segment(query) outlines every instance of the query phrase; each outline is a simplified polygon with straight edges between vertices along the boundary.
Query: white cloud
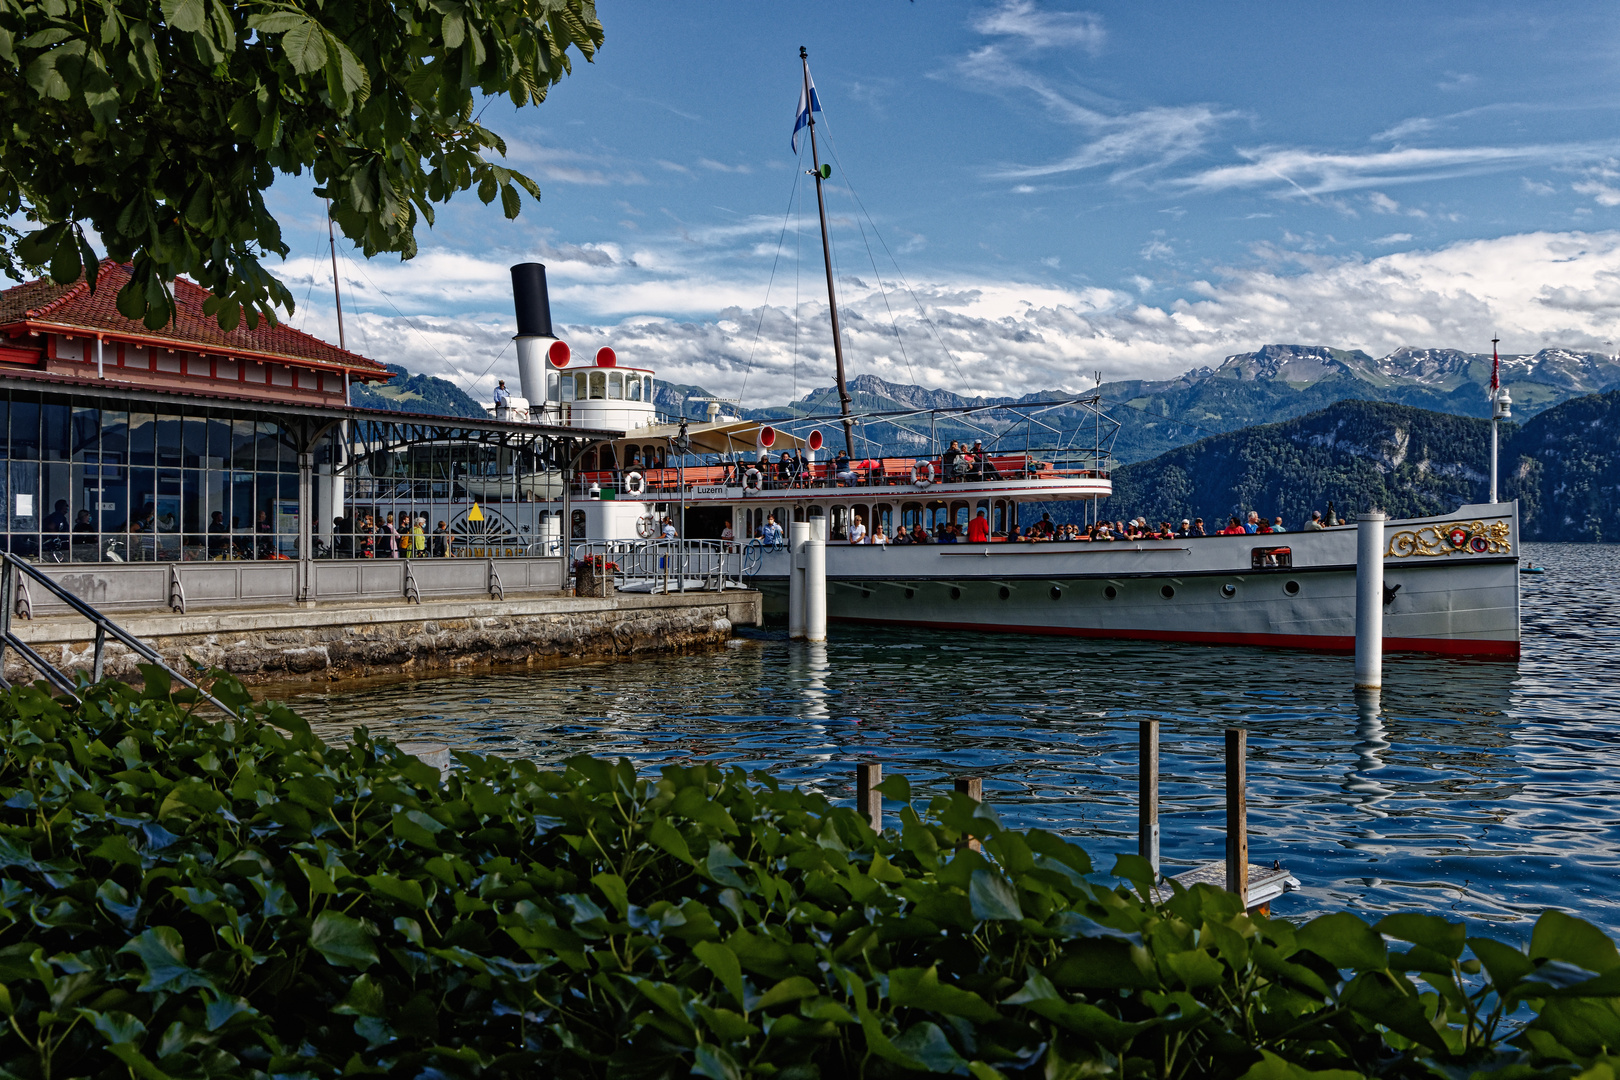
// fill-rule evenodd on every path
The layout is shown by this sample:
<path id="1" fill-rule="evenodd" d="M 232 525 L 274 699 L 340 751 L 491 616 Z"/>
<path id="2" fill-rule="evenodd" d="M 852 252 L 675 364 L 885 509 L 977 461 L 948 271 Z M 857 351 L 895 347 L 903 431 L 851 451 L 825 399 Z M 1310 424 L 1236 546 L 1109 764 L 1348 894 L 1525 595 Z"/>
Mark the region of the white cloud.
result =
<path id="1" fill-rule="evenodd" d="M 983 35 L 1015 38 L 1026 48 L 1034 49 L 1077 46 L 1091 53 L 1099 51 L 1106 38 L 1101 16 L 1088 12 L 1069 12 L 1039 8 L 1030 0 L 1004 0 L 998 7 L 975 21 L 974 28 Z"/>
<path id="2" fill-rule="evenodd" d="M 1410 242 L 1414 237 L 1409 233 L 1399 232 L 1389 234 L 1385 236 L 1374 239 L 1371 243 L 1378 245 L 1386 245 Z"/>
<path id="3" fill-rule="evenodd" d="M 1404 148 L 1368 153 L 1325 153 L 1305 149 L 1269 147 L 1239 151 L 1245 163 L 1213 167 L 1170 183 L 1205 193 L 1238 189 L 1271 188 L 1276 195 L 1313 197 L 1335 192 L 1498 171 L 1533 164 L 1566 164 L 1599 158 L 1614 152 L 1612 144 L 1554 144 L 1513 147 Z"/>
<path id="4" fill-rule="evenodd" d="M 1402 345 L 1474 348 L 1499 329 L 1507 352 L 1530 352 L 1543 347 L 1600 348 L 1620 311 L 1620 232 L 1536 232 L 1380 256 L 1338 259 L 1286 250 L 1260 251 L 1260 266 L 1230 269 L 1184 286 L 1174 300 L 1150 305 L 1140 298 L 1154 283 L 1135 277 L 1133 289 L 1074 288 L 1004 279 L 941 277 L 912 284 L 931 326 L 904 292 L 888 287 L 901 339 L 872 280 L 842 282 L 840 296 L 850 371 L 967 392 L 1024 393 L 1052 387 L 1080 391 L 1098 367 L 1110 378 L 1165 378 L 1271 342 L 1333 345 L 1383 355 Z M 560 261 L 549 266 L 555 304 L 570 311 L 597 313 L 587 322 L 569 323 L 561 332 L 582 355 L 610 343 L 625 359 L 657 368 L 661 378 L 700 385 L 754 405 L 774 403 L 829 383 L 833 361 L 825 302 L 782 303 L 779 291 L 762 311 L 763 277 L 738 277 L 649 252 L 618 253 L 611 267 Z M 427 252 L 410 264 L 371 263 L 344 302 L 366 311 L 347 315 L 350 345 L 379 359 L 458 379 L 482 396 L 498 377 L 515 377 L 507 261 Z M 289 263 L 282 274 L 298 297 L 313 296 L 296 321 L 312 332 L 335 341 L 327 271 L 313 258 Z M 382 288 L 411 319 L 399 317 L 378 294 Z"/>

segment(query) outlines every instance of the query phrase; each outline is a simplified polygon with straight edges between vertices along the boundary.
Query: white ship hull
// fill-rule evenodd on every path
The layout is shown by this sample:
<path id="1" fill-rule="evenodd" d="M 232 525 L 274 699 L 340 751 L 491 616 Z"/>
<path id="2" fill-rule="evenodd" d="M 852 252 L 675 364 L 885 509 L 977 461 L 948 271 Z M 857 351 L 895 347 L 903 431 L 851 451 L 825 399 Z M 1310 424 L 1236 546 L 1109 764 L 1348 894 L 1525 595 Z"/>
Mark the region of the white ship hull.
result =
<path id="1" fill-rule="evenodd" d="M 1354 647 L 1356 527 L 1346 526 L 1317 532 L 1111 543 L 1069 542 L 965 544 L 874 547 L 829 543 L 826 552 L 830 621 L 980 631 L 1341 650 Z M 1516 657 L 1520 647 L 1517 504 L 1464 506 L 1452 515 L 1387 522 L 1385 644 L 1387 650 Z M 768 551 L 752 584 L 766 593 L 766 614 L 786 614 L 788 552 Z M 1290 566 L 1254 568 L 1254 550 L 1287 547 Z M 1459 549 L 1450 535 L 1460 527 L 1467 536 Z"/>

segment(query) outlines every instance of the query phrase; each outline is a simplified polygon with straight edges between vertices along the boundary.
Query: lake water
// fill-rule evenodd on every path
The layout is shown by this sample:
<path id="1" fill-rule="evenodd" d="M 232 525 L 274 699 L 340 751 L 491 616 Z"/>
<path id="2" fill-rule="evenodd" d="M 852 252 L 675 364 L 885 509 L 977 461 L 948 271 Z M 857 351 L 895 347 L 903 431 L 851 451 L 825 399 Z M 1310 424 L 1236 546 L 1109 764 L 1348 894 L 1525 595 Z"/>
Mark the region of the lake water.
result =
<path id="1" fill-rule="evenodd" d="M 395 739 L 430 738 L 464 749 L 557 763 L 578 753 L 630 757 L 643 769 L 705 761 L 769 770 L 778 778 L 852 800 L 854 765 L 876 761 L 926 792 L 948 791 L 956 775 L 981 775 L 987 797 L 1006 821 L 1058 830 L 1083 843 L 1103 870 L 1117 851 L 1135 851 L 1137 721 L 1161 720 L 1162 856 L 1167 873 L 1223 857 L 1223 727 L 1249 729 L 1249 818 L 1253 861 L 1281 860 L 1304 885 L 1273 908 L 1293 918 L 1350 907 L 1371 918 L 1392 909 L 1418 909 L 1497 924 L 1494 932 L 1522 940 L 1540 909 L 1560 906 L 1620 935 L 1620 728 L 1620 545 L 1526 545 L 1526 555 L 1548 573 L 1523 577 L 1524 651 L 1518 664 L 1391 655 L 1378 709 L 1357 708 L 1350 657 L 1249 649 L 832 627 L 827 646 L 789 643 L 783 634 L 759 631 L 712 654 L 573 666 L 549 671 L 377 683 L 290 699 L 326 738 L 343 739 L 357 723 Z"/>

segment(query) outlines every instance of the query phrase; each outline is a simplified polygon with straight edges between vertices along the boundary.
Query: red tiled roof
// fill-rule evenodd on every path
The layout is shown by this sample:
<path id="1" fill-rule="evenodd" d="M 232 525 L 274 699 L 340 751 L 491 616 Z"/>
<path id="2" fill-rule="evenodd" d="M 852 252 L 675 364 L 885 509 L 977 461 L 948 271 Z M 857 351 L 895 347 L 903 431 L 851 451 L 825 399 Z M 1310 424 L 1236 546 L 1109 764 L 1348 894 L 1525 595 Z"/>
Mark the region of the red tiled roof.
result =
<path id="1" fill-rule="evenodd" d="M 177 312 L 169 324 L 155 331 L 120 314 L 115 306 L 116 295 L 132 276 L 131 266 L 106 259 L 101 265 L 96 291 L 92 295 L 85 279 L 63 286 L 41 278 L 0 292 L 0 327 L 22 324 L 32 328 L 60 328 L 113 335 L 123 340 L 185 345 L 206 350 L 261 357 L 274 357 L 354 369 L 373 370 L 387 377 L 382 363 L 337 347 L 284 324 L 261 319 L 257 327 L 250 330 L 244 317 L 233 331 L 222 331 L 215 317 L 204 312 L 203 307 L 211 293 L 183 276 L 172 283 Z"/>

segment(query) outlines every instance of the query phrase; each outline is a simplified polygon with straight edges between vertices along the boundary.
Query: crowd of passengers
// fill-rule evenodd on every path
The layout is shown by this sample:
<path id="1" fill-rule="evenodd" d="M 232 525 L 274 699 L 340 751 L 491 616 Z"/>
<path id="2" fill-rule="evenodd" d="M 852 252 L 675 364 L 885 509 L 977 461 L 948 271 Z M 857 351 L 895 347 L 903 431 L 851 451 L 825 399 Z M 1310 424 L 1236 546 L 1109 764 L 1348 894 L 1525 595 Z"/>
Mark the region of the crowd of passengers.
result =
<path id="1" fill-rule="evenodd" d="M 762 450 L 756 462 L 742 461 L 727 467 L 739 474 L 731 481 L 741 486 L 748 470 L 757 470 L 762 484 L 772 487 L 792 487 L 807 484 L 815 477 L 815 463 L 807 460 L 800 451 L 785 450 L 776 458 Z M 933 479 L 945 483 L 1003 479 L 992 454 L 979 441 L 968 447 L 954 439 L 939 460 L 939 468 Z M 847 452 L 838 452 L 824 476 L 836 486 L 861 486 L 873 484 L 884 476 L 884 462 L 876 458 L 853 459 Z M 1039 471 L 1046 467 L 1045 463 L 1026 461 L 1024 466 L 1030 471 Z M 919 458 L 916 465 L 932 470 L 935 466 L 929 459 Z"/>
<path id="2" fill-rule="evenodd" d="M 1113 522 L 1103 521 L 1087 526 L 1054 523 L 1048 512 L 1027 529 L 1017 525 L 1005 539 L 1012 542 L 1154 540 L 1236 535 L 1275 534 L 1288 532 L 1280 515 L 1267 520 L 1255 511 L 1248 512 L 1246 521 L 1233 514 L 1225 526 L 1214 532 L 1208 531 L 1203 518 L 1182 519 L 1178 526 L 1166 520 L 1153 527 L 1143 518 Z M 987 513 L 981 508 L 965 527 L 944 520 L 929 531 L 920 522 L 908 529 L 902 526 L 890 537 L 880 523 L 869 533 L 863 516 L 857 513 L 842 540 L 850 544 L 900 545 L 925 544 L 986 543 L 993 539 Z M 777 546 L 784 544 L 785 533 L 772 514 L 754 536 L 766 545 Z M 1330 507 L 1328 520 L 1317 510 L 1302 524 L 1302 531 L 1318 531 L 1338 522 Z M 725 539 L 732 539 L 728 520 Z"/>

